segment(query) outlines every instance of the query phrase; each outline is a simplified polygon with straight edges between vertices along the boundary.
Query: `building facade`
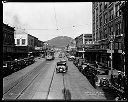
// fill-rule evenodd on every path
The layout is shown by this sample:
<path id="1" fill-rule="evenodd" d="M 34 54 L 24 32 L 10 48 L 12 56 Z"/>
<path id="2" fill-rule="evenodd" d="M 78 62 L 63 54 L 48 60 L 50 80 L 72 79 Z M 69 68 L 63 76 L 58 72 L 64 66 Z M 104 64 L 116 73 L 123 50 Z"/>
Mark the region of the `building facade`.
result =
<path id="1" fill-rule="evenodd" d="M 38 44 L 38 38 L 35 37 L 25 32 L 25 31 L 21 29 L 19 30 L 20 29 L 16 30 L 14 34 L 15 43 L 15 47 L 16 51 L 15 54 L 18 58 L 18 56 L 21 57 L 27 57 L 29 52 L 30 54 L 31 52 L 34 53 L 35 51 L 35 46 L 39 45 Z M 20 52 L 20 56 L 19 54 Z"/>
<path id="2" fill-rule="evenodd" d="M 86 48 L 86 44 L 91 43 L 92 43 L 92 34 L 81 34 L 81 35 L 75 38 L 76 46 L 76 51 L 77 49 L 76 56 L 77 56 L 81 57 L 83 54 Z"/>
<path id="3" fill-rule="evenodd" d="M 5 24 L 3 24 L 3 59 L 7 60 L 7 56 L 13 56 L 13 54 L 15 51 L 14 45 L 15 47 L 14 40 L 14 28 L 9 26 Z"/>
<path id="4" fill-rule="evenodd" d="M 93 2 L 92 5 L 92 10 L 93 20 L 92 18 L 93 25 L 92 23 L 93 31 L 93 41 L 95 41 L 99 43 L 98 49 L 106 50 L 106 52 L 99 55 L 97 55 L 101 58 L 97 61 L 101 61 L 100 62 L 107 60 L 105 61 L 108 62 L 108 67 L 109 65 L 110 67 L 110 63 L 109 61 L 112 59 L 109 59 L 111 52 L 112 54 L 112 56 L 113 68 L 117 69 L 121 69 L 122 65 L 122 53 L 124 49 L 124 43 L 123 36 L 124 32 L 123 27 L 123 22 L 122 15 L 120 11 L 121 5 L 122 5 L 124 1 L 117 1 L 115 2 Z M 103 56 L 107 58 L 104 60 Z"/>

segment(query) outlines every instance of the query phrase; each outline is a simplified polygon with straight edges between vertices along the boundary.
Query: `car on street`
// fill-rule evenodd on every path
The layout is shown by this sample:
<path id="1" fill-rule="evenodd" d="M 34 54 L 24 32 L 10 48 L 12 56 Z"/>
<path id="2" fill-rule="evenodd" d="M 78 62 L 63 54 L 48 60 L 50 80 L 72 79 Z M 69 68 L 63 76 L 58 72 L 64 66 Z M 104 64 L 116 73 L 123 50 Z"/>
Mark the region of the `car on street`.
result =
<path id="1" fill-rule="evenodd" d="M 106 70 L 99 68 L 98 67 L 97 72 L 95 79 L 95 82 L 96 86 L 104 88 L 104 89 L 109 88 L 110 83 L 110 79 L 109 70 Z"/>
<path id="2" fill-rule="evenodd" d="M 56 73 L 60 73 L 58 72 L 64 73 L 62 72 L 66 73 L 68 69 L 68 67 L 65 62 L 61 61 L 59 62 L 57 62 L 56 69 Z"/>
<path id="3" fill-rule="evenodd" d="M 70 56 L 69 55 L 68 60 L 71 61 L 75 60 L 75 56 Z"/>
<path id="4" fill-rule="evenodd" d="M 60 62 L 67 64 L 67 61 L 65 59 L 61 59 Z"/>
<path id="5" fill-rule="evenodd" d="M 13 62 L 11 61 L 3 61 L 3 67 L 2 72 L 3 70 L 3 76 L 9 75 L 12 71 L 13 73 Z"/>

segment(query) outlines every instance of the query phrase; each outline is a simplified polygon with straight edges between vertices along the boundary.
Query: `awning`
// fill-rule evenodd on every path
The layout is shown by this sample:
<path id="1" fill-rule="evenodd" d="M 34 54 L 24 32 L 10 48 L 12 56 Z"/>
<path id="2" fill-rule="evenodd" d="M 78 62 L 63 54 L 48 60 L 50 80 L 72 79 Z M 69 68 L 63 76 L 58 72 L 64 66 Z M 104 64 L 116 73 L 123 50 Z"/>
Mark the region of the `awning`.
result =
<path id="1" fill-rule="evenodd" d="M 107 50 L 103 49 L 87 49 L 89 50 L 85 50 L 85 52 L 105 52 L 106 54 Z"/>

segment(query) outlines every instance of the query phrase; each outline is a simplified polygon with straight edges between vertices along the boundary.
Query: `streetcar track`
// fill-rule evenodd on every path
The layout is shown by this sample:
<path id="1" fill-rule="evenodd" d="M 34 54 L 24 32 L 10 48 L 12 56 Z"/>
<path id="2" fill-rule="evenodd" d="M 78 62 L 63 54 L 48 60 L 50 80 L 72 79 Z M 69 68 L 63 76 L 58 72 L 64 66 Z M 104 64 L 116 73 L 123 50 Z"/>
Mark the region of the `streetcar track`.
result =
<path id="1" fill-rule="evenodd" d="M 40 71 L 31 81 L 20 93 L 21 94 L 17 96 L 16 99 L 18 99 L 23 93 L 31 84 L 34 80 L 36 78 L 38 78 L 36 77 L 40 75 L 39 74 L 43 71 Z M 45 69 L 44 67 L 44 69 L 43 72 Z"/>
<path id="2" fill-rule="evenodd" d="M 48 91 L 46 98 L 47 101 L 49 95 L 51 86 L 52 84 L 55 71 L 55 67 L 54 70 L 51 81 L 49 86 Z"/>
<path id="3" fill-rule="evenodd" d="M 21 80 L 19 81 L 14 85 L 5 92 L 4 92 L 3 96 L 7 93 L 12 89 L 14 88 L 24 80 L 32 74 L 33 72 L 38 71 L 38 70 L 40 67 L 40 65 L 43 65 L 43 67 L 47 64 L 43 64 L 46 62 L 44 62 L 41 64 L 36 68 L 35 68 L 26 74 L 25 76 L 21 77 Z M 40 70 L 41 70 L 41 69 L 40 68 Z"/>

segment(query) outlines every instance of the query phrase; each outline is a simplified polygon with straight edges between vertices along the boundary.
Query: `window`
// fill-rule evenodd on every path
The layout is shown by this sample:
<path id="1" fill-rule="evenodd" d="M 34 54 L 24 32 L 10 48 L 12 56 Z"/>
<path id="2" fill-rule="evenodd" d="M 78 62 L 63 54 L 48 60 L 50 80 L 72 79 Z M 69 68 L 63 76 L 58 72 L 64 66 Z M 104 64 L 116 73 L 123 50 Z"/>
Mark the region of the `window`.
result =
<path id="1" fill-rule="evenodd" d="M 102 26 L 102 15 L 100 18 L 100 26 Z"/>
<path id="2" fill-rule="evenodd" d="M 113 26 L 109 27 L 110 36 L 111 35 L 113 35 Z"/>
<path id="3" fill-rule="evenodd" d="M 108 8 L 107 7 L 107 2 L 104 2 L 104 9 Z"/>
<path id="4" fill-rule="evenodd" d="M 121 50 L 121 45 L 123 44 L 119 43 L 119 50 Z"/>
<path id="5" fill-rule="evenodd" d="M 98 7 L 96 10 L 96 18 L 98 15 Z"/>
<path id="6" fill-rule="evenodd" d="M 102 3 L 100 3 L 100 12 L 102 12 Z"/>
<path id="7" fill-rule="evenodd" d="M 99 34 L 99 38 L 101 41 L 102 37 L 102 31 L 100 29 Z"/>
<path id="8" fill-rule="evenodd" d="M 113 18 L 113 13 L 114 13 L 112 8 L 109 12 L 109 20 L 112 20 Z"/>
<path id="9" fill-rule="evenodd" d="M 119 36 L 120 33 L 120 25 L 118 23 L 117 30 Z"/>
<path id="10" fill-rule="evenodd" d="M 107 38 L 107 29 L 104 29 L 104 38 Z"/>
<path id="11" fill-rule="evenodd" d="M 85 41 L 88 41 L 88 39 L 85 39 Z"/>
<path id="12" fill-rule="evenodd" d="M 118 43 L 115 43 L 115 49 L 118 49 Z"/>
<path id="13" fill-rule="evenodd" d="M 105 21 L 103 22 L 107 23 L 107 12 L 104 16 Z"/>
<path id="14" fill-rule="evenodd" d="M 120 35 L 122 32 L 122 23 L 120 23 Z"/>
<path id="15" fill-rule="evenodd" d="M 17 39 L 17 45 L 20 45 L 20 39 Z"/>
<path id="16" fill-rule="evenodd" d="M 119 4 L 115 6 L 116 17 L 119 16 Z"/>
<path id="17" fill-rule="evenodd" d="M 22 39 L 22 45 L 25 45 L 25 39 Z"/>

